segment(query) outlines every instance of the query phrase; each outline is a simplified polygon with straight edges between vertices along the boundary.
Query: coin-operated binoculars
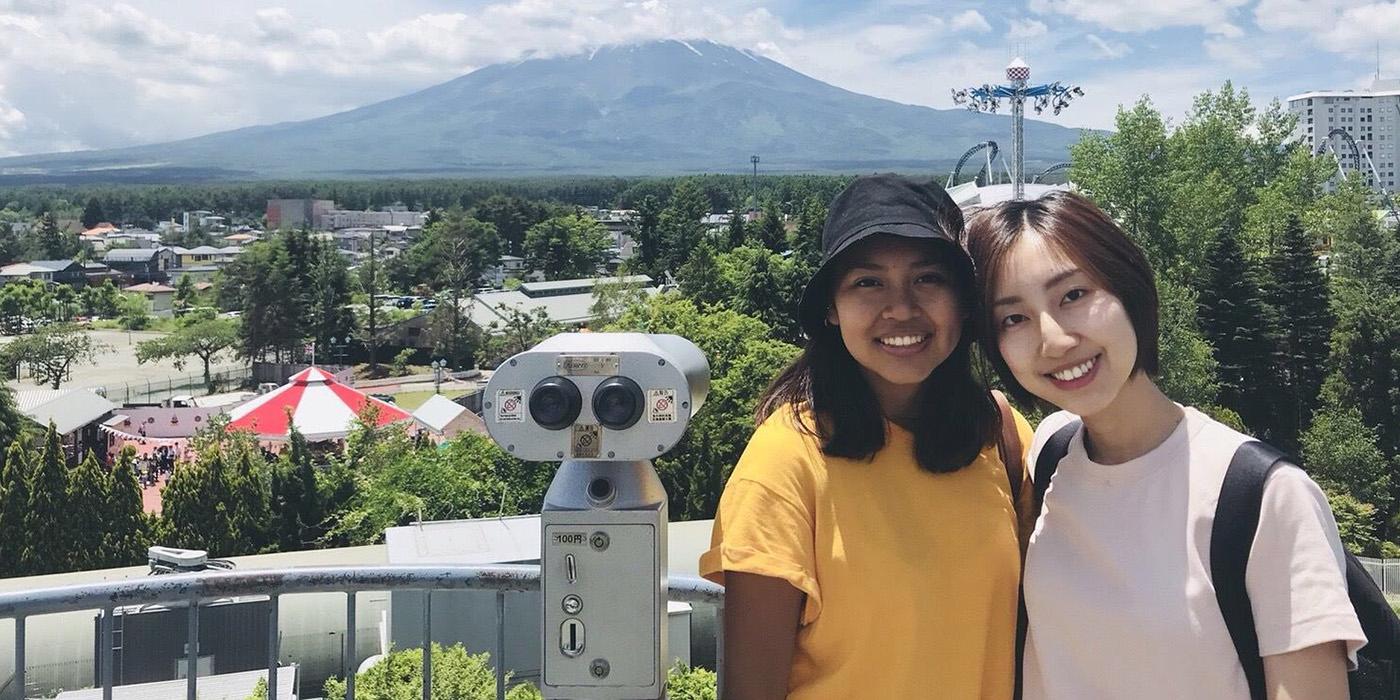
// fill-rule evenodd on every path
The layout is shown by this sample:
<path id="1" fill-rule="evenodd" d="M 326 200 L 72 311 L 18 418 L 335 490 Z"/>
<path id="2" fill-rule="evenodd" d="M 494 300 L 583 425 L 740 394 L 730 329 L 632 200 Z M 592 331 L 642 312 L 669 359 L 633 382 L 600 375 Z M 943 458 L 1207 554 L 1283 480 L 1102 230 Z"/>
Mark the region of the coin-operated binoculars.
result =
<path id="1" fill-rule="evenodd" d="M 650 461 L 675 446 L 709 391 L 709 365 L 697 346 L 680 336 L 630 333 L 570 333 L 557 335 L 504 362 L 489 380 L 483 402 L 486 425 L 493 440 L 515 457 L 526 460 L 562 462 L 545 496 L 541 517 L 541 553 L 543 649 L 541 687 L 544 697 L 584 700 L 658 700 L 664 697 L 667 659 L 667 495 Z"/>

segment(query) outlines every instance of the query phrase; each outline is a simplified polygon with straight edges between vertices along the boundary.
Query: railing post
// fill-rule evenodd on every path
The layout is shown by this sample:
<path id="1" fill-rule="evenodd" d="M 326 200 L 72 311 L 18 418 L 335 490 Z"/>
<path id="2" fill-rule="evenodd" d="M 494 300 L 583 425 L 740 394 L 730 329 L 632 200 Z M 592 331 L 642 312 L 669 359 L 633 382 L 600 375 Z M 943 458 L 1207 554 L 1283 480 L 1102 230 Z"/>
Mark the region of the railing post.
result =
<path id="1" fill-rule="evenodd" d="M 719 603 L 716 607 L 716 653 L 715 657 L 716 675 L 716 685 L 717 699 L 723 697 L 723 683 L 725 670 L 724 655 L 725 644 L 724 639 L 724 605 Z"/>
<path id="2" fill-rule="evenodd" d="M 505 592 L 499 589 L 496 593 L 496 638 L 495 661 L 496 687 L 496 700 L 505 700 L 504 646 Z"/>
<path id="3" fill-rule="evenodd" d="M 114 608 L 109 606 L 103 609 L 100 630 L 100 638 L 101 650 L 100 665 L 103 700 L 112 700 L 113 688 L 113 622 Z"/>
<path id="4" fill-rule="evenodd" d="M 355 694 L 355 679 L 357 667 L 356 632 L 356 591 L 348 591 L 346 609 L 346 657 L 344 661 L 345 666 L 344 671 L 346 679 L 346 700 L 354 700 Z"/>
<path id="5" fill-rule="evenodd" d="M 424 589 L 423 626 L 422 672 L 423 679 L 422 692 L 422 700 L 431 700 L 431 589 Z"/>
<path id="6" fill-rule="evenodd" d="M 25 658 L 26 636 L 26 618 L 18 615 L 14 618 L 15 630 L 15 678 L 18 689 L 18 697 L 22 700 L 26 697 Z"/>
<path id="7" fill-rule="evenodd" d="M 274 594 L 269 596 L 268 619 L 268 647 L 267 666 L 268 700 L 281 700 L 277 684 L 277 678 L 279 651 L 278 617 L 280 596 Z"/>
<path id="8" fill-rule="evenodd" d="M 187 688 L 186 695 L 188 700 L 197 700 L 198 655 L 199 637 L 199 599 L 197 595 L 192 595 L 189 604 L 189 610 L 187 614 L 187 649 L 186 658 Z"/>

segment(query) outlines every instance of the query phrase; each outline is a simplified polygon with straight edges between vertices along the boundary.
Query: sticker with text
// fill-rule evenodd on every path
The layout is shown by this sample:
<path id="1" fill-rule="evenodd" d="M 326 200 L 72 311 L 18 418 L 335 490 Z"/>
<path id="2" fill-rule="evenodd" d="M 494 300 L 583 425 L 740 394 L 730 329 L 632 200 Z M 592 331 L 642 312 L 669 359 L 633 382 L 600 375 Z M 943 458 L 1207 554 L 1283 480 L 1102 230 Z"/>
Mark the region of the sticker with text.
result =
<path id="1" fill-rule="evenodd" d="M 648 423 L 673 423 L 677 421 L 676 397 L 676 390 L 671 388 L 648 389 L 647 394 L 648 416 Z"/>
<path id="2" fill-rule="evenodd" d="M 524 410 L 523 390 L 499 390 L 497 394 L 497 421 L 502 423 L 509 422 L 523 422 Z"/>

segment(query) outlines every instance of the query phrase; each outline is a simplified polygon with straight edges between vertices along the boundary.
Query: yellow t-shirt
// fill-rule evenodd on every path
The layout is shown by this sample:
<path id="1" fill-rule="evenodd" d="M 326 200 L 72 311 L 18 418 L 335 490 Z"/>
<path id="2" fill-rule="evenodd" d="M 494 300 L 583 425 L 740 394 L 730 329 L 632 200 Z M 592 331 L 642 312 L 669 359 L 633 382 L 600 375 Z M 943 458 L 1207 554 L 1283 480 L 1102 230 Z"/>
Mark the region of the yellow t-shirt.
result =
<path id="1" fill-rule="evenodd" d="M 711 549 L 700 556 L 700 573 L 710 580 L 723 585 L 725 570 L 782 578 L 807 595 L 787 688 L 792 699 L 901 698 L 1011 698 L 1013 685 L 1014 647 L 1020 565 L 1017 518 L 1006 473 L 993 441 L 972 464 L 954 473 L 936 474 L 921 469 L 914 459 L 912 434 L 889 422 L 885 447 L 869 462 L 822 455 L 817 440 L 799 431 L 791 410 L 776 412 L 759 426 L 725 487 L 714 526 Z M 1015 415 L 1023 451 L 1030 446 L 1032 431 L 1020 414 Z M 1032 487 L 1023 479 L 1023 502 L 1028 502 Z"/>

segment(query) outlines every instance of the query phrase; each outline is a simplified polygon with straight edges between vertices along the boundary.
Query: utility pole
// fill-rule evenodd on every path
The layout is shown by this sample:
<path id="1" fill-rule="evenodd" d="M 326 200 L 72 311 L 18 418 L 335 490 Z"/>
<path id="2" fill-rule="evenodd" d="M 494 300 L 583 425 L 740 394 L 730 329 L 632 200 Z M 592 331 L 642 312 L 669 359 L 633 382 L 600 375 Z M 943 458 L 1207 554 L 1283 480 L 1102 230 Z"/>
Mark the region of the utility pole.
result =
<path id="1" fill-rule="evenodd" d="M 999 107 L 1001 99 L 1008 99 L 1012 107 L 1012 171 L 1013 199 L 1019 200 L 1024 198 L 1024 151 L 1023 136 L 1024 106 L 1027 97 L 1035 98 L 1034 109 L 1038 115 L 1046 108 L 1052 108 L 1056 116 L 1074 97 L 1084 95 L 1081 88 L 1056 82 L 1035 86 L 1029 85 L 1030 67 L 1018 56 L 1006 68 L 1007 85 L 985 85 L 953 91 L 952 98 L 956 105 L 965 105 L 970 111 L 983 111 L 995 113 Z"/>
<path id="2" fill-rule="evenodd" d="M 377 374 L 378 367 L 377 362 L 377 305 L 376 256 L 375 235 L 372 229 L 369 234 L 369 295 L 368 332 L 367 342 L 369 354 L 369 366 L 370 376 Z"/>
<path id="3" fill-rule="evenodd" d="M 751 204 L 749 209 L 750 213 L 758 207 L 757 194 L 757 168 L 760 161 L 759 155 L 755 154 L 751 156 L 751 162 L 753 170 L 751 181 Z"/>

